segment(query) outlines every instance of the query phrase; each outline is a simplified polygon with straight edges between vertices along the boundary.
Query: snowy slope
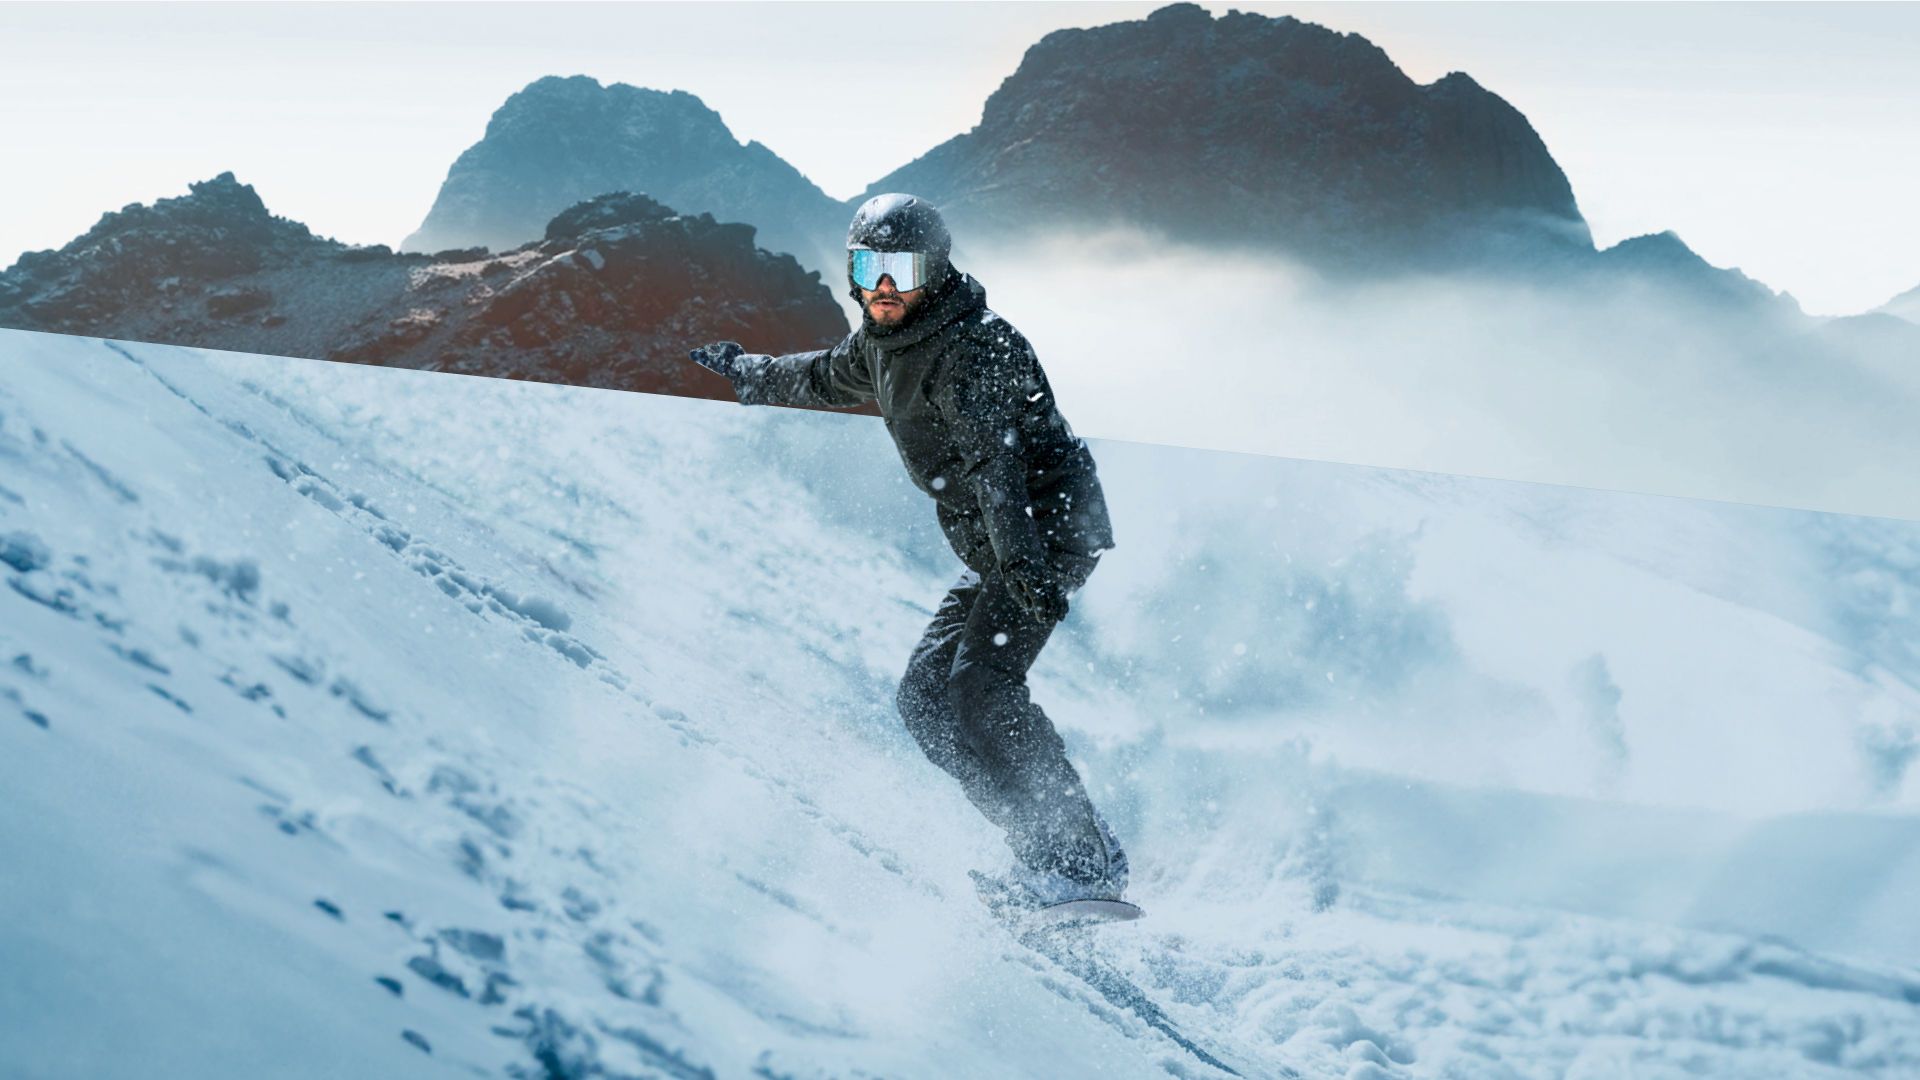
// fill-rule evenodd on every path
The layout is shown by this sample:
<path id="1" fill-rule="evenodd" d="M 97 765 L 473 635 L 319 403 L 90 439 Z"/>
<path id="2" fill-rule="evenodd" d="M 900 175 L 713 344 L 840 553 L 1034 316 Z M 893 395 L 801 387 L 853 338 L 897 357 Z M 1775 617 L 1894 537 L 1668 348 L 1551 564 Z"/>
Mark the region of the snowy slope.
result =
<path id="1" fill-rule="evenodd" d="M 892 716 L 893 679 L 957 567 L 869 419 L 4 331 L 0 339 L 0 858 L 0 1042 L 7 1076 L 1222 1076 L 1117 996 L 1013 941 L 979 909 L 964 874 L 1007 853 Z M 1920 1069 L 1920 779 L 1920 526 L 1115 443 L 1097 444 L 1120 538 L 1035 673 L 1036 687 L 1133 853 L 1145 919 L 1078 946 L 1203 1048 L 1248 1076 L 1902 1076 Z"/>

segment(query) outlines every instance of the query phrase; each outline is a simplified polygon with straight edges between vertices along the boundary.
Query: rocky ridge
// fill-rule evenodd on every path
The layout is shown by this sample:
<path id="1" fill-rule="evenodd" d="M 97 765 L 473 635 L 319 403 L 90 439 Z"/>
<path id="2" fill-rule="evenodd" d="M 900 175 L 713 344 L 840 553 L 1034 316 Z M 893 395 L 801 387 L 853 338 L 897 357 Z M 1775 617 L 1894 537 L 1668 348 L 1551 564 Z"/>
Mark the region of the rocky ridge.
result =
<path id="1" fill-rule="evenodd" d="M 478 247 L 422 254 L 344 245 L 270 213 L 253 189 L 225 172 L 183 196 L 107 214 L 94 228 L 59 251 L 29 253 L 0 275 L 0 326 L 601 387 L 732 399 L 731 387 L 685 360 L 687 343 L 731 338 L 771 349 L 828 345 L 846 333 L 844 317 L 826 287 L 792 258 L 755 248 L 755 228 L 677 212 L 645 195 L 605 194 L 559 213 L 538 241 L 496 255 Z"/>

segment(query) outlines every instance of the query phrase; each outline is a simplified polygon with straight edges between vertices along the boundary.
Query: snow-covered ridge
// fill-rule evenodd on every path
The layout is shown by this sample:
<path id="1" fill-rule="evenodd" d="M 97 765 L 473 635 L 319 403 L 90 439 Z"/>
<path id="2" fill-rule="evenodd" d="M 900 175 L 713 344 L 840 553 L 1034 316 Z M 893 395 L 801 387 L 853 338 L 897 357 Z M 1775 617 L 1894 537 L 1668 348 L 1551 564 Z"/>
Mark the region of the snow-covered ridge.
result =
<path id="1" fill-rule="evenodd" d="M 956 565 L 871 419 L 5 331 L 0 336 L 0 785 L 0 1044 L 18 1076 L 1221 1076 L 1122 1002 L 1006 937 L 973 900 L 964 872 L 1006 853 L 891 715 L 893 678 Z M 1918 883 L 1920 526 L 1105 442 L 1096 445 L 1119 538 L 1036 671 L 1036 687 L 1135 855 L 1144 919 L 1088 947 L 1198 1045 L 1247 1076 L 1899 1076 L 1920 1068 L 1920 944 L 1903 912 Z"/>

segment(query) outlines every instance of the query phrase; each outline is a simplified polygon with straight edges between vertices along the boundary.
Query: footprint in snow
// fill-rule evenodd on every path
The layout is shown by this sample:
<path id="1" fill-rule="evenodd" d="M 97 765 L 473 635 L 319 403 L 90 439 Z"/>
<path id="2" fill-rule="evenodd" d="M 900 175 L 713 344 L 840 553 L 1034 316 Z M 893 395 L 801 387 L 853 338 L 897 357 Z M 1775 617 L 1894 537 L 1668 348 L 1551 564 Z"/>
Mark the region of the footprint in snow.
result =
<path id="1" fill-rule="evenodd" d="M 172 673 L 170 667 L 143 649 L 125 647 L 116 642 L 108 642 L 109 649 L 122 659 L 133 665 L 161 675 L 168 675 Z"/>
<path id="2" fill-rule="evenodd" d="M 153 693 L 174 706 L 184 713 L 193 714 L 193 709 L 188 703 L 175 695 L 165 688 L 155 683 L 147 683 L 146 688 Z"/>
<path id="3" fill-rule="evenodd" d="M 0 562 L 24 574 L 48 566 L 51 560 L 51 554 L 45 543 L 32 533 L 23 531 L 0 534 Z"/>
<path id="4" fill-rule="evenodd" d="M 50 721 L 44 714 L 28 706 L 20 693 L 12 687 L 0 685 L 0 701 L 7 701 L 19 708 L 24 718 L 36 726 L 44 730 L 50 730 Z"/>

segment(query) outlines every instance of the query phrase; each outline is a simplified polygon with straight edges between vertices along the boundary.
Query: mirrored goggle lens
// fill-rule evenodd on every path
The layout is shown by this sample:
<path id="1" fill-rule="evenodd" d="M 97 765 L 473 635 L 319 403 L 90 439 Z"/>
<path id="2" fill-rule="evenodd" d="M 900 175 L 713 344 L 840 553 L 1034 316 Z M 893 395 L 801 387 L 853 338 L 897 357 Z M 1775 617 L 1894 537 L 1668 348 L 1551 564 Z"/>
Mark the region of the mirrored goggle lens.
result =
<path id="1" fill-rule="evenodd" d="M 891 277 L 896 291 L 910 292 L 926 284 L 930 260 L 926 253 L 908 252 L 885 252 L 857 249 L 849 252 L 849 277 L 861 289 L 876 290 L 882 276 Z"/>

